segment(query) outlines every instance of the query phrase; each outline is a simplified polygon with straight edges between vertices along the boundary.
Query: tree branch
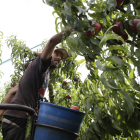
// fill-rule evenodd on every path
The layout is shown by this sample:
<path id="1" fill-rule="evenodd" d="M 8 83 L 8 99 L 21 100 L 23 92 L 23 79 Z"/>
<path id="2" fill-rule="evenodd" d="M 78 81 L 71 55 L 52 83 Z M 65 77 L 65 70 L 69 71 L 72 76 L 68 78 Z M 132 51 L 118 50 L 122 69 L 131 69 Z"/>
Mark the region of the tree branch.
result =
<path id="1" fill-rule="evenodd" d="M 124 13 L 128 13 L 121 7 L 119 6 L 116 6 L 117 9 Z"/>
<path id="2" fill-rule="evenodd" d="M 50 103 L 54 103 L 54 99 L 53 90 L 52 82 L 51 84 L 50 80 L 48 85 L 49 95 Z"/>

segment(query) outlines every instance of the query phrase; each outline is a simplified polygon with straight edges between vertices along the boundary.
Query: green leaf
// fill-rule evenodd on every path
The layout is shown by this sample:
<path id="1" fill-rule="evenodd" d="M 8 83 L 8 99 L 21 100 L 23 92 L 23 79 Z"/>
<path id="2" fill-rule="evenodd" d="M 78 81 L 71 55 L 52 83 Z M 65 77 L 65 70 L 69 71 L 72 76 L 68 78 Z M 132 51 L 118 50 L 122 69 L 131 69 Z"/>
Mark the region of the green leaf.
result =
<path id="1" fill-rule="evenodd" d="M 62 22 L 64 26 L 67 26 L 67 24 L 64 14 L 61 14 Z"/>
<path id="2" fill-rule="evenodd" d="M 55 20 L 55 27 L 57 34 L 58 32 L 58 25 L 61 24 L 56 22 L 61 18 L 57 17 Z"/>
<path id="3" fill-rule="evenodd" d="M 113 73 L 116 78 L 120 80 L 121 83 L 125 83 L 124 77 L 122 73 L 120 72 L 122 71 L 114 71 Z"/>
<path id="4" fill-rule="evenodd" d="M 96 64 L 98 69 L 100 69 L 100 70 L 105 72 L 106 71 L 111 71 L 118 70 L 120 68 L 114 67 L 105 66 L 107 65 L 105 64 L 102 65 L 98 59 L 96 62 Z"/>
<path id="5" fill-rule="evenodd" d="M 91 13 L 93 14 L 88 13 L 88 15 L 94 19 L 99 19 L 97 20 L 104 18 L 102 19 L 106 18 L 105 13 L 103 12 L 99 13 L 95 12 L 97 13 Z"/>
<path id="6" fill-rule="evenodd" d="M 80 65 L 84 63 L 85 63 L 85 59 L 82 59 L 78 61 L 78 65 L 79 63 Z"/>
<path id="7" fill-rule="evenodd" d="M 100 42 L 99 46 L 100 48 L 104 45 L 107 40 L 114 39 L 121 40 L 124 44 L 124 41 L 122 37 L 121 37 L 116 34 L 105 34 Z"/>
<path id="8" fill-rule="evenodd" d="M 95 123 L 94 121 L 92 125 L 93 127 L 93 128 L 97 135 L 99 135 L 101 137 L 102 136 L 100 130 L 100 128 L 96 120 Z"/>
<path id="9" fill-rule="evenodd" d="M 107 80 L 108 82 L 112 87 L 108 87 L 111 88 L 114 90 L 118 87 L 117 86 L 115 80 L 112 78 L 110 78 Z M 115 87 L 115 88 L 114 89 L 114 87 Z"/>
<path id="10" fill-rule="evenodd" d="M 128 21 L 129 25 L 134 26 L 133 24 L 133 20 L 129 20 L 129 23 Z"/>
<path id="11" fill-rule="evenodd" d="M 77 38 L 76 38 L 73 36 L 69 36 L 66 40 L 67 43 L 70 48 L 75 51 L 78 49 L 78 42 Z"/>
<path id="12" fill-rule="evenodd" d="M 137 60 L 137 68 L 139 76 L 140 76 L 140 64 Z"/>
<path id="13" fill-rule="evenodd" d="M 139 115 L 140 115 L 138 110 L 136 108 L 133 113 L 130 117 L 126 122 L 128 125 L 130 127 L 136 130 L 138 130 L 140 126 L 139 123 Z"/>
<path id="14" fill-rule="evenodd" d="M 92 8 L 96 8 L 94 7 L 99 8 L 100 8 L 99 5 L 94 3 L 95 4 L 90 4 L 90 8 L 92 11 Z"/>
<path id="15" fill-rule="evenodd" d="M 118 50 L 123 51 L 128 54 L 129 53 L 128 49 L 122 46 L 120 46 L 116 45 L 118 46 L 114 45 L 109 47 L 104 51 L 111 50 L 109 51 L 114 50 Z"/>
<path id="16" fill-rule="evenodd" d="M 133 36 L 133 33 L 132 30 L 131 31 L 130 25 L 133 26 L 132 20 L 130 20 L 129 22 L 127 21 L 124 22 L 124 25 L 128 33 L 129 33 L 130 36 Z M 130 22 L 131 21 L 131 22 Z"/>
<path id="17" fill-rule="evenodd" d="M 80 53 L 81 51 L 83 54 L 87 54 L 85 53 L 92 55 L 92 53 L 89 48 L 88 49 L 82 40 L 80 40 L 82 39 L 77 37 L 77 39 L 79 43 L 78 47 L 79 46 Z"/>
<path id="18" fill-rule="evenodd" d="M 136 49 L 135 53 L 136 57 L 140 60 L 140 48 L 138 49 Z"/>
<path id="19" fill-rule="evenodd" d="M 140 22 L 138 22 L 136 27 L 139 32 L 140 29 Z"/>
<path id="20" fill-rule="evenodd" d="M 87 98 L 86 101 L 86 107 L 88 113 L 90 110 L 91 104 L 90 106 L 89 98 Z"/>
<path id="21" fill-rule="evenodd" d="M 129 78 L 132 79 L 134 78 L 134 73 L 135 69 L 132 69 L 129 75 Z"/>
<path id="22" fill-rule="evenodd" d="M 136 81 L 133 77 L 133 87 L 135 90 L 140 92 L 140 90 L 139 83 L 138 85 Z"/>
<path id="23" fill-rule="evenodd" d="M 132 14 L 134 12 L 131 10 L 131 6 L 129 4 L 127 7 L 127 13 Z"/>
<path id="24" fill-rule="evenodd" d="M 80 6 L 77 6 L 77 7 L 79 10 L 79 14 L 85 13 L 86 11 L 87 10 L 82 8 L 84 7 Z"/>
<path id="25" fill-rule="evenodd" d="M 94 44 L 98 46 L 99 46 L 99 42 L 100 43 L 98 39 L 90 38 L 90 41 Z"/>
<path id="26" fill-rule="evenodd" d="M 100 78 L 102 83 L 103 83 L 105 87 L 112 89 L 116 89 L 115 90 L 120 88 L 117 88 L 117 86 L 115 83 L 113 79 L 109 79 L 112 80 L 111 83 L 113 80 L 113 83 L 116 85 L 111 86 L 113 85 L 110 85 L 110 84 L 104 76 L 104 74 L 102 74 Z"/>
<path id="27" fill-rule="evenodd" d="M 114 9 L 116 9 L 117 4 L 116 0 L 108 0 L 107 3 L 107 7 L 108 11 L 110 11 Z"/>
<path id="28" fill-rule="evenodd" d="M 129 4 L 130 0 L 124 0 L 123 5 L 125 5 Z"/>
<path id="29" fill-rule="evenodd" d="M 67 1 L 64 3 L 64 10 L 66 15 L 71 16 L 72 16 L 71 9 L 71 3 Z"/>
<path id="30" fill-rule="evenodd" d="M 114 62 L 121 66 L 125 65 L 124 64 L 123 60 L 122 60 L 116 56 L 113 56 L 109 57 L 105 60 L 113 62 L 114 64 Z"/>
<path id="31" fill-rule="evenodd" d="M 94 108 L 95 117 L 96 119 L 100 119 L 100 106 L 96 105 Z"/>
<path id="32" fill-rule="evenodd" d="M 112 126 L 113 124 L 113 128 L 117 129 L 118 131 L 122 132 L 122 128 L 119 127 L 119 123 L 118 125 L 117 123 L 113 121 Z"/>
<path id="33" fill-rule="evenodd" d="M 105 33 L 106 35 L 109 31 L 109 30 L 113 29 L 111 28 L 118 25 L 115 25 L 117 24 L 110 26 Z"/>
<path id="34" fill-rule="evenodd" d="M 124 25 L 122 24 L 121 23 L 120 28 L 120 29 L 123 34 L 127 34 L 126 33 L 124 29 Z"/>
<path id="35" fill-rule="evenodd" d="M 121 133 L 119 128 L 119 131 L 117 126 L 117 129 L 115 128 L 114 127 L 110 116 L 108 115 L 104 117 L 103 116 L 102 120 L 98 120 L 99 123 L 101 127 L 103 127 L 109 134 L 113 136 L 120 135 Z M 108 138 L 107 137 L 107 139 L 108 139 Z"/>
<path id="36" fill-rule="evenodd" d="M 120 92 L 125 100 L 125 102 L 124 106 L 126 111 L 127 111 L 128 115 L 131 115 L 133 113 L 134 109 L 133 105 L 133 101 L 131 97 L 128 92 L 120 90 L 119 92 Z"/>

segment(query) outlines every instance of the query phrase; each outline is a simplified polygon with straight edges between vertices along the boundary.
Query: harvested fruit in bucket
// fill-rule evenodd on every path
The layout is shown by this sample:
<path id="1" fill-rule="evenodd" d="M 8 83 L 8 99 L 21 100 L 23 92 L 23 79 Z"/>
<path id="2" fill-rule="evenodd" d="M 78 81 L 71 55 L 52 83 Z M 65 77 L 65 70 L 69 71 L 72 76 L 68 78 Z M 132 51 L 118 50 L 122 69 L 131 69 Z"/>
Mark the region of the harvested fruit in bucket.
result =
<path id="1" fill-rule="evenodd" d="M 77 106 L 73 106 L 69 108 L 72 109 L 79 111 L 79 108 Z"/>

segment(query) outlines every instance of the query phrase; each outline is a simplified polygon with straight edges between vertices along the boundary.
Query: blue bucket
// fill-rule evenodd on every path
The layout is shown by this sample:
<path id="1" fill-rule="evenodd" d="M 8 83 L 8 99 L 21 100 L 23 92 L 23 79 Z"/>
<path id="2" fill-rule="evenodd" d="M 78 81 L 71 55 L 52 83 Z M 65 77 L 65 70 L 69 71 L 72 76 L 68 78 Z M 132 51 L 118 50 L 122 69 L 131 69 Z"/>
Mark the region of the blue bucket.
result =
<path id="1" fill-rule="evenodd" d="M 49 128 L 49 126 L 41 125 L 37 124 L 34 137 L 34 140 L 77 140 L 78 136 L 78 134 L 71 132 L 70 132 L 66 130 L 64 130 L 60 128 L 50 126 Z"/>
<path id="2" fill-rule="evenodd" d="M 82 112 L 68 108 L 61 106 L 45 102 L 41 102 L 40 100 L 40 107 L 38 115 L 37 123 L 34 138 L 34 140 L 45 140 L 43 139 L 47 138 L 47 140 L 76 140 L 78 136 L 77 134 L 79 133 L 83 119 L 85 114 Z"/>

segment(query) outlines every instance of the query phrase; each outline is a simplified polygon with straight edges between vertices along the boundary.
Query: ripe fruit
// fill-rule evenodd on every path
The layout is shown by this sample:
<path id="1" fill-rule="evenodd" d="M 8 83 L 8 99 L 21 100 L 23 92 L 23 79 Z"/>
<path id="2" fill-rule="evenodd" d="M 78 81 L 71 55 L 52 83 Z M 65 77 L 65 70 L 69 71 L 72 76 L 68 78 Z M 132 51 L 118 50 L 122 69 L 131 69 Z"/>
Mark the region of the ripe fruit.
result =
<path id="1" fill-rule="evenodd" d="M 79 108 L 76 106 L 73 106 L 69 108 L 79 111 Z"/>
<path id="2" fill-rule="evenodd" d="M 79 78 L 74 78 L 74 82 L 75 80 L 77 83 L 78 79 Z"/>
<path id="3" fill-rule="evenodd" d="M 121 33 L 119 34 L 124 40 L 125 42 L 128 38 L 128 35 L 126 34 Z"/>
<path id="4" fill-rule="evenodd" d="M 117 4 L 118 6 L 122 5 L 124 0 L 117 0 Z"/>
<path id="5" fill-rule="evenodd" d="M 94 35 L 95 33 L 98 34 L 101 30 L 102 27 L 100 23 L 94 23 L 93 26 L 95 29 L 94 31 L 88 31 L 88 30 L 85 32 L 86 36 L 90 37 Z"/>
<path id="6" fill-rule="evenodd" d="M 118 56 L 118 58 L 123 59 L 122 56 Z"/>
<path id="7" fill-rule="evenodd" d="M 71 96 L 70 95 L 67 96 L 69 100 L 70 98 L 71 100 Z"/>
<path id="8" fill-rule="evenodd" d="M 89 59 L 94 62 L 96 60 L 88 56 Z"/>
<path id="9" fill-rule="evenodd" d="M 30 63 L 28 61 L 25 65 L 26 69 L 28 67 Z"/>
<path id="10" fill-rule="evenodd" d="M 90 31 L 86 31 L 85 33 L 87 37 L 90 37 L 94 35 L 94 33 Z"/>
<path id="11" fill-rule="evenodd" d="M 14 87 L 18 84 L 13 84 L 13 88 Z"/>
<path id="12" fill-rule="evenodd" d="M 35 53 L 35 55 L 37 58 L 40 54 L 39 53 Z"/>
<path id="13" fill-rule="evenodd" d="M 25 52 L 24 57 L 27 57 L 27 53 L 26 54 Z"/>
<path id="14" fill-rule="evenodd" d="M 62 83 L 65 85 L 69 84 L 65 81 Z"/>
<path id="15" fill-rule="evenodd" d="M 105 90 L 102 90 L 103 93 L 105 93 Z"/>
<path id="16" fill-rule="evenodd" d="M 95 26 L 95 30 L 92 32 L 95 32 L 97 34 L 100 32 L 102 27 L 100 23 L 94 23 L 93 26 L 94 28 Z"/>
<path id="17" fill-rule="evenodd" d="M 113 32 L 117 34 L 121 33 L 120 27 L 122 23 L 121 21 L 117 21 L 113 23 L 113 25 L 117 25 L 118 26 L 113 26 L 112 28 Z"/>
<path id="18" fill-rule="evenodd" d="M 140 23 L 140 19 L 133 19 L 132 23 L 133 21 L 133 26 L 130 26 L 130 27 L 133 32 L 137 32 L 138 30 L 137 29 L 137 25 L 139 21 Z"/>

